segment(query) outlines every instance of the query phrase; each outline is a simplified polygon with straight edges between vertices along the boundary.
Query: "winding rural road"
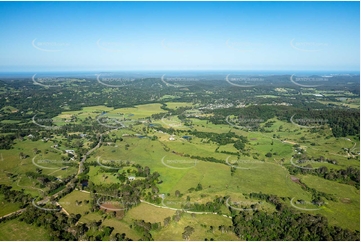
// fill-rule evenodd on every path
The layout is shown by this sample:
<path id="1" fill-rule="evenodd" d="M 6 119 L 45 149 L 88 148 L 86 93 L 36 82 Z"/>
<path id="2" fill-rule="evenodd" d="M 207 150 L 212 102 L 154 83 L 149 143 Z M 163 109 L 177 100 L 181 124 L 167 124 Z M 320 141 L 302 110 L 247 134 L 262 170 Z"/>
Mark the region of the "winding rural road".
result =
<path id="1" fill-rule="evenodd" d="M 156 207 L 161 208 L 168 209 L 176 211 L 178 210 L 182 210 L 183 209 L 172 208 L 170 207 L 157 205 L 143 200 L 140 200 L 141 203 L 143 203 Z M 218 213 L 208 212 L 195 212 L 184 210 L 183 211 L 190 214 L 194 213 L 195 214 L 216 214 Z M 88 193 L 89 195 L 90 192 L 82 190 L 78 190 L 85 193 Z M 231 216 L 223 215 L 222 216 L 223 216 L 231 219 L 232 217 Z M 103 195 L 105 195 L 104 193 Z"/>
<path id="2" fill-rule="evenodd" d="M 174 211 L 181 210 L 184 212 L 191 214 L 193 213 L 196 214 L 216 214 L 217 216 L 217 213 L 211 212 L 195 212 L 181 209 L 173 208 L 165 206 L 156 205 L 145 201 L 144 200 L 140 200 L 141 202 L 155 207 L 167 209 L 174 210 Z M 222 216 L 229 218 L 233 218 L 230 216 L 228 216 L 223 214 Z"/>
<path id="3" fill-rule="evenodd" d="M 23 208 L 25 209 L 21 209 L 14 212 L 12 212 L 1 217 L 0 216 L 0 221 L 2 219 L 10 216 L 17 213 L 21 213 L 25 211 L 27 209 Z"/>
<path id="4" fill-rule="evenodd" d="M 76 177 L 84 171 L 84 164 L 83 164 L 85 161 L 87 157 L 88 156 L 95 150 L 100 147 L 100 146 L 102 142 L 102 134 L 100 134 L 100 138 L 98 143 L 95 147 L 90 150 L 85 154 L 80 162 L 78 172 L 76 176 Z"/>

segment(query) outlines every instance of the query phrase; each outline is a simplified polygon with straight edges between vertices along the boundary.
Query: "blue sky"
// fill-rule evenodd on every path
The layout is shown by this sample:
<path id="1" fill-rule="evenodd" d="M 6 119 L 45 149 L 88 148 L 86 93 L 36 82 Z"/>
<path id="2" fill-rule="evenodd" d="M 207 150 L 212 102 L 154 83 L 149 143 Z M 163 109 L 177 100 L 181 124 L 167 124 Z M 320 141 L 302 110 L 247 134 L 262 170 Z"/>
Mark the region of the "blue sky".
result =
<path id="1" fill-rule="evenodd" d="M 132 70 L 312 70 L 359 71 L 360 61 L 360 2 L 136 2 L 0 2 L 0 71 L 99 71 Z"/>

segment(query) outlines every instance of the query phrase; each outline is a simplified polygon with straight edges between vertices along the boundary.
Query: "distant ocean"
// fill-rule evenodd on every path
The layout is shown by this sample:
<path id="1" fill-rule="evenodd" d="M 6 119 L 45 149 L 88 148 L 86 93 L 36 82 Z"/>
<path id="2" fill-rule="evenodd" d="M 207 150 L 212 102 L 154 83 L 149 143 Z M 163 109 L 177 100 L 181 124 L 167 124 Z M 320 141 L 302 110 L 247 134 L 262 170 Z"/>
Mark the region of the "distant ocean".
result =
<path id="1" fill-rule="evenodd" d="M 300 76 L 309 76 L 313 75 L 322 76 L 349 75 L 360 75 L 360 71 L 303 71 L 291 70 L 287 71 L 283 70 L 279 71 L 262 71 L 254 70 L 246 71 L 224 70 L 219 70 L 212 71 L 208 70 L 190 71 L 172 71 L 168 70 L 164 71 L 159 70 L 151 71 L 144 71 L 141 70 L 137 71 L 103 71 L 105 72 L 97 71 L 99 72 L 91 71 L 76 71 L 68 72 L 70 71 L 58 72 L 60 71 L 54 72 L 0 72 L 0 78 L 31 78 L 35 73 L 39 78 L 39 76 L 56 77 L 65 77 L 88 78 L 95 77 L 100 74 L 104 76 L 106 75 L 123 76 L 131 76 L 137 78 L 142 78 L 148 77 L 155 78 L 159 77 L 159 79 L 162 75 L 177 76 L 204 76 L 221 75 L 225 75 L 232 74 L 230 75 L 258 76 L 281 75 L 290 75 L 294 74 Z"/>

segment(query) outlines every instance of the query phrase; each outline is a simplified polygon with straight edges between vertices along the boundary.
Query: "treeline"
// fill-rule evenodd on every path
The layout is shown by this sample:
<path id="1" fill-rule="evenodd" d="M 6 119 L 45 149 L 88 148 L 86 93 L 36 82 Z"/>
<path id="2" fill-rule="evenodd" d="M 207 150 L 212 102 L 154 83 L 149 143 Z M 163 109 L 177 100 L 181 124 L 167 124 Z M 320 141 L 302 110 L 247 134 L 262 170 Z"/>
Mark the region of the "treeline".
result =
<path id="1" fill-rule="evenodd" d="M 162 222 L 154 222 L 154 223 L 143 221 L 145 220 L 133 220 L 133 222 L 130 226 L 130 229 L 131 228 L 138 232 L 141 236 L 140 240 L 143 241 L 152 241 L 154 240 L 152 236 L 151 232 L 158 231 L 163 228 L 169 226 L 172 221 L 176 223 L 178 223 L 184 213 L 183 211 L 177 210 L 175 214 L 171 217 L 166 217 L 163 222 L 163 227 L 161 223 Z M 194 233 L 194 228 L 188 226 L 184 228 L 185 230 L 182 234 L 183 238 L 188 240 L 193 231 Z M 193 217 L 196 214 L 192 214 Z"/>
<path id="2" fill-rule="evenodd" d="M 238 142 L 237 144 L 240 142 L 244 144 L 248 142 L 247 137 L 241 135 L 237 135 L 233 132 L 222 133 L 206 132 L 202 132 L 195 130 L 188 133 L 191 135 L 193 135 L 199 138 L 206 139 L 207 139 L 220 145 L 225 145 L 230 143 L 234 143 Z"/>
<path id="3" fill-rule="evenodd" d="M 191 155 L 187 155 L 187 154 L 183 156 L 188 157 L 189 157 L 193 159 L 206 161 L 209 162 L 220 163 L 225 164 L 225 161 L 223 160 L 217 159 L 213 157 L 206 157 Z"/>
<path id="4" fill-rule="evenodd" d="M 132 228 L 134 228 L 137 232 L 141 234 L 142 236 L 140 240 L 145 241 L 152 241 L 154 240 L 150 232 L 152 230 L 160 230 L 162 226 L 161 227 L 161 222 L 149 223 L 151 222 L 146 222 L 143 220 L 135 220 L 134 219 Z"/>
<path id="5" fill-rule="evenodd" d="M 233 218 L 234 230 L 241 240 L 248 240 L 271 241 L 277 240 L 294 241 L 359 241 L 360 237 L 358 232 L 353 232 L 336 226 L 330 227 L 326 218 L 320 215 L 311 215 L 302 213 L 296 214 L 289 209 L 285 209 L 271 214 L 261 211 L 256 211 L 248 213 L 241 213 Z"/>
<path id="6" fill-rule="evenodd" d="M 9 104 L 19 110 L 33 110 L 45 113 L 53 113 L 57 110 L 61 111 L 60 107 L 66 104 L 70 111 L 81 110 L 82 107 L 87 106 L 91 106 L 104 105 L 104 100 L 107 100 L 107 107 L 121 108 L 127 106 L 143 104 L 153 102 L 150 100 L 159 95 L 159 87 L 154 86 L 148 81 L 138 81 L 138 83 L 142 88 L 130 85 L 126 87 L 113 89 L 114 91 L 106 93 L 102 92 L 98 93 L 102 88 L 107 88 L 99 83 L 94 79 L 88 79 L 84 82 L 77 82 L 77 86 L 68 86 L 66 85 L 55 88 L 46 88 L 34 85 L 31 79 L 27 79 L 27 80 L 15 82 L 7 83 L 11 87 L 15 88 L 14 95 L 8 95 L 7 99 L 4 98 L 0 99 L 0 105 L 5 106 Z M 14 112 L 4 116 L 5 119 L 20 120 L 24 119 L 24 116 L 27 116 L 26 112 Z M 156 80 L 160 83 L 162 81 Z"/>
<path id="7" fill-rule="evenodd" d="M 212 123 L 217 124 L 228 124 L 226 121 L 226 117 L 230 115 L 235 115 L 239 117 L 237 118 L 248 120 L 246 119 L 253 120 L 251 119 L 261 120 L 265 122 L 269 119 L 276 117 L 282 120 L 287 120 L 287 114 L 292 108 L 294 111 L 294 107 L 276 106 L 268 106 L 252 105 L 244 108 L 233 108 L 235 107 L 224 109 L 219 109 L 213 110 L 214 116 L 209 119 Z"/>
<path id="8" fill-rule="evenodd" d="M 274 195 L 268 195 L 260 193 L 251 193 L 250 197 L 264 200 L 275 205 L 277 210 L 271 214 L 263 211 L 259 211 L 241 212 L 237 215 L 233 217 L 233 221 L 234 231 L 241 240 L 249 240 L 270 241 L 274 240 L 303 241 L 360 241 L 360 236 L 359 231 L 352 231 L 335 226 L 329 226 L 327 219 L 321 215 L 313 215 L 295 212 L 293 208 L 290 208 L 284 205 L 280 198 Z"/>
<path id="9" fill-rule="evenodd" d="M 212 122 L 227 124 L 223 121 L 227 115 L 247 115 L 261 118 L 265 120 L 277 116 L 286 121 L 295 113 L 304 111 L 309 112 L 313 108 L 316 113 L 330 112 L 325 118 L 331 121 L 331 126 L 334 122 L 335 136 L 345 136 L 345 134 L 357 133 L 353 122 L 354 116 L 352 112 L 360 112 L 356 110 L 347 110 L 340 107 L 335 108 L 324 105 L 316 101 L 314 97 L 298 95 L 298 99 L 293 99 L 280 95 L 274 89 L 275 85 L 264 85 L 255 87 L 244 93 L 240 99 L 238 88 L 232 88 L 228 83 L 216 81 L 198 82 L 185 90 L 166 86 L 157 78 L 138 79 L 125 87 L 112 89 L 108 92 L 98 92 L 104 88 L 108 88 L 99 83 L 94 79 L 86 78 L 84 82 L 76 82 L 77 86 L 70 86 L 66 84 L 57 88 L 46 88 L 33 84 L 31 78 L 14 82 L 5 82 L 6 88 L 15 88 L 4 98 L 0 99 L 0 106 L 4 107 L 10 104 L 18 110 L 18 112 L 0 111 L 2 115 L 1 120 L 12 120 L 29 121 L 35 113 L 45 113 L 48 118 L 60 115 L 65 104 L 70 111 L 80 110 L 85 106 L 94 106 L 103 105 L 106 99 L 106 106 L 118 108 L 150 103 L 162 102 L 162 109 L 184 119 L 182 113 L 188 107 L 181 107 L 175 110 L 169 109 L 164 102 L 169 101 L 191 101 L 206 105 L 220 101 L 227 103 L 241 102 L 252 106 L 240 109 L 233 108 L 210 110 L 216 114 L 211 118 Z M 268 77 L 274 83 L 279 82 L 284 87 L 289 85 L 296 90 L 288 90 L 292 96 L 299 93 L 296 86 L 288 81 L 286 76 L 274 77 Z M 279 103 L 284 102 L 291 103 L 293 106 L 267 106 L 271 102 Z M 178 98 L 166 100 L 159 100 L 163 95 L 174 95 Z M 271 94 L 279 98 L 260 98 L 256 95 Z M 358 90 L 353 84 L 346 89 Z M 348 118 L 352 116 L 350 120 L 342 120 L 343 116 Z M 33 113 L 23 111 L 33 109 Z M 159 91 L 159 84 L 164 87 Z M 331 88 L 325 85 L 324 89 Z M 213 92 L 211 96 L 207 91 Z M 26 126 L 26 121 L 21 124 Z M 334 88 L 340 88 L 337 84 Z M 352 127 L 347 126 L 349 122 Z"/>
<path id="10" fill-rule="evenodd" d="M 301 186 L 302 189 L 306 191 L 311 193 L 312 197 L 312 204 L 319 206 L 320 206 L 326 203 L 325 202 L 323 199 L 324 197 L 326 200 L 330 200 L 336 202 L 337 202 L 337 200 L 334 196 L 334 195 L 322 192 L 308 186 L 306 184 L 299 180 L 298 182 Z"/>
<path id="11" fill-rule="evenodd" d="M 14 141 L 16 138 L 16 136 L 11 134 L 7 135 L 1 135 L 0 138 L 0 149 L 5 149 L 7 150 L 12 148 L 14 143 Z M 4 132 L 3 130 L 2 132 Z"/>
<path id="12" fill-rule="evenodd" d="M 32 135 L 31 140 L 33 141 L 37 141 L 43 138 L 48 138 L 50 141 L 55 141 L 51 138 L 55 135 L 66 137 L 65 145 L 70 146 L 74 144 L 83 144 L 79 142 L 71 142 L 74 141 L 82 141 L 80 135 L 69 135 L 69 133 L 74 132 L 79 132 L 87 135 L 87 139 L 93 142 L 96 142 L 97 138 L 96 136 L 97 132 L 104 132 L 110 129 L 103 126 L 94 120 L 90 122 L 86 120 L 81 124 L 77 124 L 73 123 L 60 126 L 48 125 L 53 128 L 51 130 L 37 125 L 33 123 L 29 123 L 29 120 L 25 119 L 26 124 L 16 125 L 17 126 L 6 124 L 2 126 L 1 132 L 6 133 L 13 133 L 15 134 L 1 135 L 0 138 L 0 149 L 9 149 L 13 148 L 15 138 L 22 140 L 30 134 Z M 73 148 L 79 148 L 79 152 L 81 152 L 82 147 L 70 147 Z M 117 139 L 120 140 L 120 138 L 114 138 L 110 141 L 113 141 Z"/>
<path id="13" fill-rule="evenodd" d="M 327 124 L 332 128 L 332 132 L 335 137 L 345 137 L 349 135 L 353 136 L 354 135 L 360 135 L 360 110 L 351 109 L 347 110 L 334 109 L 332 110 L 321 110 L 323 111 L 315 110 L 299 111 L 294 117 L 294 119 L 300 118 L 305 121 L 309 120 L 311 126 L 317 124 L 318 120 L 322 121 L 318 124 L 320 125 Z"/>
<path id="14" fill-rule="evenodd" d="M 0 194 L 4 195 L 3 199 L 7 202 L 10 203 L 17 203 L 19 202 L 21 204 L 20 207 L 23 208 L 27 206 L 32 200 L 32 199 L 31 195 L 27 194 L 24 193 L 24 190 L 18 191 L 14 190 L 13 191 L 11 186 L 3 185 L 5 184 L 0 184 Z"/>
<path id="15" fill-rule="evenodd" d="M 253 105 L 243 108 L 232 108 L 211 110 L 215 114 L 208 120 L 215 124 L 227 124 L 226 117 L 230 115 L 235 115 L 242 119 L 255 119 L 262 120 L 265 122 L 269 119 L 276 117 L 283 121 L 290 122 L 291 117 L 294 115 L 293 119 L 301 119 L 302 123 L 301 125 L 320 126 L 328 124 L 331 127 L 334 137 L 344 137 L 350 135 L 359 135 L 360 131 L 359 122 L 360 124 L 360 111 L 353 109 L 327 109 L 317 110 L 296 108 L 291 106 L 272 106 Z"/>
<path id="16" fill-rule="evenodd" d="M 127 238 L 125 233 L 121 234 L 118 233 L 111 235 L 114 229 L 113 227 L 107 226 L 102 225 L 102 221 L 94 221 L 87 223 L 78 222 L 82 215 L 78 214 L 75 215 L 71 213 L 69 217 L 61 212 L 52 211 L 48 211 L 37 208 L 33 206 L 28 206 L 27 208 L 19 218 L 19 220 L 33 225 L 40 226 L 46 229 L 49 236 L 49 240 L 62 241 L 79 241 L 83 240 L 87 241 L 91 241 L 95 240 L 100 241 L 104 240 L 127 241 L 131 239 Z M 55 205 L 47 205 L 50 207 Z"/>
<path id="17" fill-rule="evenodd" d="M 156 172 L 151 173 L 149 167 L 143 167 L 138 164 L 133 164 L 132 167 L 136 168 L 135 173 L 135 177 L 141 177 L 142 179 L 129 180 L 125 172 L 117 175 L 117 177 L 121 182 L 117 184 L 95 184 L 90 181 L 88 182 L 88 186 L 86 189 L 90 191 L 93 195 L 92 205 L 94 210 L 100 210 L 99 206 L 96 201 L 100 198 L 104 197 L 111 200 L 111 197 L 117 198 L 121 198 L 126 210 L 127 210 L 139 204 L 141 196 L 147 201 L 154 203 L 159 203 L 160 199 L 158 195 L 159 189 L 157 186 L 157 184 L 161 183 L 160 174 Z M 87 179 L 89 177 L 86 175 L 82 175 L 78 182 L 81 183 L 83 179 Z M 108 170 L 109 174 L 115 174 L 118 173 L 114 170 Z M 102 168 L 103 172 L 107 172 L 106 168 Z"/>
<path id="18" fill-rule="evenodd" d="M 34 207 L 35 206 L 28 206 L 28 207 L 19 218 L 20 221 L 24 221 L 28 224 L 32 224 L 41 227 L 45 228 L 48 232 L 50 240 L 77 240 L 77 237 L 83 233 L 80 233 L 86 231 L 76 231 L 79 233 L 74 234 L 68 231 L 69 228 L 77 222 L 80 217 L 74 216 L 73 220 L 69 219 L 64 213 L 52 211 L 48 211 Z"/>
<path id="19" fill-rule="evenodd" d="M 36 179 L 39 184 L 40 188 L 45 188 L 45 187 L 49 188 L 49 191 L 55 190 L 60 187 L 64 185 L 66 183 L 58 181 L 56 177 L 43 174 L 41 174 L 41 170 L 42 169 L 37 169 L 40 173 L 34 172 L 29 171 L 25 173 L 26 176 L 32 179 Z"/>
<path id="20" fill-rule="evenodd" d="M 188 203 L 182 204 L 181 208 L 192 212 L 211 212 L 215 213 L 222 214 L 222 206 L 224 206 L 226 201 L 229 197 L 230 196 L 221 197 L 223 196 L 216 196 L 216 198 L 211 201 L 204 203 L 190 202 L 190 198 L 187 198 Z M 191 188 L 187 190 L 190 192 L 203 190 L 200 184 L 198 184 L 197 188 Z"/>
<path id="21" fill-rule="evenodd" d="M 222 202 L 218 202 L 217 200 L 213 200 L 215 201 L 207 202 L 204 204 L 197 203 L 187 204 L 183 205 L 183 208 L 188 210 L 192 212 L 212 212 L 221 214 L 221 208 L 224 203 Z"/>
<path id="22" fill-rule="evenodd" d="M 308 165 L 304 167 L 307 168 L 311 168 L 309 169 L 304 169 L 294 166 L 289 166 L 288 169 L 291 175 L 304 174 L 309 174 L 318 176 L 328 180 L 336 181 L 342 183 L 353 185 L 358 189 L 360 189 L 360 170 L 356 168 L 350 167 L 349 167 L 345 169 L 338 169 L 340 170 L 330 169 L 330 170 L 326 167 L 321 167 L 313 169 L 312 170 L 312 166 Z"/>

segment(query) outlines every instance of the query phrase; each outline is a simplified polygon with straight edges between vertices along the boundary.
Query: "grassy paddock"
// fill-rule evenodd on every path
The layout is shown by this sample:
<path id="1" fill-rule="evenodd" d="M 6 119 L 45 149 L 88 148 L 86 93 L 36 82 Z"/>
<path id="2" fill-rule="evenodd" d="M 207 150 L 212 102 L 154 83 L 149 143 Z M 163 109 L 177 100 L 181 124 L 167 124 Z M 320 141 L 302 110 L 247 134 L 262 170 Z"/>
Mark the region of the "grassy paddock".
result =
<path id="1" fill-rule="evenodd" d="M 0 194 L 0 205 L 1 203 L 0 217 L 5 215 L 16 211 L 20 209 L 20 203 L 9 203 L 4 200 L 4 195 Z"/>
<path id="2" fill-rule="evenodd" d="M 325 216 L 329 219 L 330 224 L 339 226 L 345 228 L 353 229 L 354 230 L 358 230 L 360 226 L 360 191 L 354 187 L 349 185 L 343 184 L 337 182 L 326 180 L 315 176 L 307 175 L 305 176 L 300 176 L 302 183 L 303 181 L 306 185 L 319 191 L 334 195 L 337 198 L 338 202 L 327 201 L 328 203 L 325 208 L 326 209 L 317 210 L 317 212 Z"/>
<path id="3" fill-rule="evenodd" d="M 11 220 L 1 223 L 0 224 L 0 240 L 7 241 L 12 241 L 22 239 L 20 240 L 27 241 L 48 241 L 49 237 L 47 232 L 44 228 L 35 226 L 36 225 L 31 225 L 24 222 L 19 221 L 18 219 L 13 219 L 15 220 Z"/>
<path id="4" fill-rule="evenodd" d="M 74 191 L 62 198 L 61 198 L 59 202 L 61 205 L 67 212 L 75 214 L 81 214 L 83 217 L 84 212 L 89 211 L 90 207 L 91 206 L 84 201 L 86 200 L 90 200 L 90 194 L 88 193 L 83 192 L 75 190 Z M 77 204 L 76 200 L 77 202 L 78 200 L 78 206 Z"/>
<path id="5" fill-rule="evenodd" d="M 210 239 L 227 241 L 228 240 L 232 240 L 236 241 L 240 239 L 232 232 L 224 233 L 223 234 L 217 229 L 221 225 L 230 226 L 232 223 L 231 219 L 218 215 L 198 215 L 198 213 L 194 219 L 190 214 L 184 214 L 180 221 L 176 222 L 172 221 L 169 225 L 159 231 L 153 232 L 152 234 L 154 239 L 162 241 L 163 240 L 176 240 L 181 241 L 183 240 L 182 235 L 186 226 L 190 226 L 194 228 L 195 232 L 190 236 L 190 240 L 203 240 L 206 238 Z M 214 232 L 209 231 L 211 226 L 215 227 L 214 228 Z M 205 227 L 200 226 L 205 224 Z"/>
<path id="6" fill-rule="evenodd" d="M 148 204 L 142 203 L 141 204 L 133 208 L 127 212 L 125 217 L 122 219 L 130 224 L 133 219 L 141 220 L 145 220 L 144 221 L 153 223 L 157 222 L 161 222 L 163 224 L 164 219 L 167 217 L 172 217 L 175 213 L 175 211 L 173 210 L 163 208 L 159 208 Z"/>

